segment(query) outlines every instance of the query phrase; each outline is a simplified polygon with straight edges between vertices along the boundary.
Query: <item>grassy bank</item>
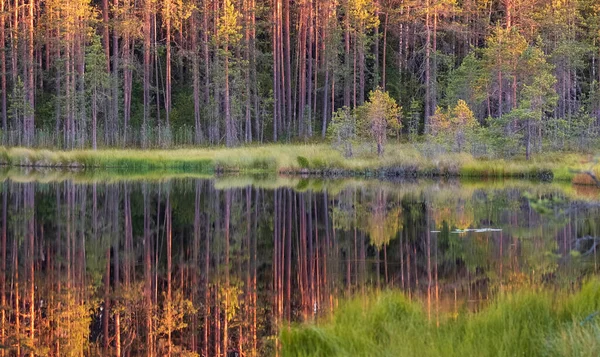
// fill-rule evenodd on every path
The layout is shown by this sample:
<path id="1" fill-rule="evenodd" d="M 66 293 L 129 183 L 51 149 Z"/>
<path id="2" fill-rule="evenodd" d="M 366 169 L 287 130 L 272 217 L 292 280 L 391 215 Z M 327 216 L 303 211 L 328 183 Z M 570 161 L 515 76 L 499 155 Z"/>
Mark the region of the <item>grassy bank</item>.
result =
<path id="1" fill-rule="evenodd" d="M 434 317 L 430 322 L 423 307 L 417 303 L 410 301 L 398 292 L 388 292 L 356 299 L 345 303 L 326 321 L 318 325 L 307 324 L 283 330 L 281 335 L 283 355 L 290 356 L 597 356 L 600 346 L 600 281 L 596 281 L 586 284 L 581 291 L 573 295 L 548 291 L 518 292 L 503 296 L 482 311 L 475 313 L 467 312 L 445 316 L 437 324 Z"/>
<path id="2" fill-rule="evenodd" d="M 476 159 L 468 154 L 444 154 L 431 157 L 424 155 L 412 145 L 404 144 L 389 144 L 383 156 L 369 155 L 348 159 L 326 144 L 295 145 L 268 145 L 237 148 L 216 148 L 161 150 L 87 150 L 59 151 L 37 150 L 21 148 L 0 148 L 0 164 L 11 166 L 89 168 L 115 168 L 140 171 L 173 170 L 202 173 L 229 172 L 296 174 L 334 176 L 430 176 L 526 178 L 537 178 L 570 181 L 576 177 L 572 170 L 586 170 L 590 168 L 591 155 L 568 153 L 546 153 L 537 155 L 528 161 L 521 158 L 510 160 L 488 160 Z M 600 175 L 600 169 L 596 168 L 596 173 Z"/>

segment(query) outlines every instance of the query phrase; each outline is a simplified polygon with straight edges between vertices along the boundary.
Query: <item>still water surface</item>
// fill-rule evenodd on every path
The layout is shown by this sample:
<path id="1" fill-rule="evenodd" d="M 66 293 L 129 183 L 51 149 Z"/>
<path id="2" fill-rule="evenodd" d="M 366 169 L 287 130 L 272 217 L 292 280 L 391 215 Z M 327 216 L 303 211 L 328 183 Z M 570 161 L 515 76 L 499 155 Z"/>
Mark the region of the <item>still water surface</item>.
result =
<path id="1" fill-rule="evenodd" d="M 336 308 L 342 298 L 381 289 L 400 289 L 421 302 L 432 320 L 444 313 L 480 309 L 498 292 L 543 285 L 574 290 L 584 278 L 598 271 L 597 243 L 600 236 L 600 191 L 591 188 L 520 181 L 500 182 L 415 181 L 409 182 L 357 181 L 353 180 L 323 181 L 276 178 L 227 177 L 212 179 L 193 178 L 113 180 L 109 177 L 18 174 L 6 177 L 1 187 L 2 212 L 0 252 L 1 344 L 15 354 L 58 355 L 193 356 L 215 356 L 238 351 L 247 356 L 276 354 L 278 330 L 292 322 L 314 320 Z"/>

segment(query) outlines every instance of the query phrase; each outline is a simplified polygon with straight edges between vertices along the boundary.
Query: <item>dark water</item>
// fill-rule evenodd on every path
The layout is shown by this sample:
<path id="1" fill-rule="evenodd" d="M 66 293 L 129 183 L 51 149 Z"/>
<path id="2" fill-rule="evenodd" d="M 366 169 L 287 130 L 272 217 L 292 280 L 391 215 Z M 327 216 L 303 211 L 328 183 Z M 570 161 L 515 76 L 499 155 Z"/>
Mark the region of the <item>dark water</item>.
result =
<path id="1" fill-rule="evenodd" d="M 598 271 L 596 248 L 600 234 L 600 192 L 591 188 L 520 182 L 449 182 L 311 181 L 276 178 L 257 180 L 243 178 L 148 180 L 110 182 L 90 179 L 20 175 L 1 183 L 2 226 L 0 279 L 1 311 L 0 345 L 6 348 L 3 355 L 28 354 L 58 356 L 76 355 L 175 356 L 215 356 L 238 351 L 247 356 L 275 354 L 278 342 L 274 335 L 290 321 L 312 320 L 335 308 L 343 297 L 386 288 L 400 289 L 422 302 L 430 317 L 464 309 L 477 310 L 501 291 L 545 285 L 574 290 L 583 278 Z"/>

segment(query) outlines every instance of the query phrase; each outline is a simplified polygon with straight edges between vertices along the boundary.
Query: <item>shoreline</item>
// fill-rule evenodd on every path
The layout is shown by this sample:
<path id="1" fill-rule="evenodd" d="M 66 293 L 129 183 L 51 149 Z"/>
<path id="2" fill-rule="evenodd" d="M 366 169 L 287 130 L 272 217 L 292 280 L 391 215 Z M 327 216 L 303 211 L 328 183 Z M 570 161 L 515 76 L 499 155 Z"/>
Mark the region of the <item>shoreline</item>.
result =
<path id="1" fill-rule="evenodd" d="M 585 175 L 576 172 L 589 170 L 592 165 L 592 154 L 562 152 L 541 153 L 528 161 L 521 158 L 509 159 L 479 159 L 464 153 L 447 153 L 432 157 L 426 157 L 410 144 L 398 144 L 390 145 L 384 156 L 368 155 L 347 159 L 326 144 L 271 144 L 267 145 L 232 148 L 201 148 L 158 150 L 116 149 L 57 151 L 43 149 L 13 148 L 0 147 L 0 165 L 9 168 L 52 170 L 84 170 L 93 169 L 124 170 L 140 172 L 172 171 L 184 173 L 219 174 L 241 173 L 246 174 L 274 174 L 297 177 L 328 178 L 471 178 L 475 179 L 506 178 L 529 179 L 544 181 L 558 181 L 594 185 L 593 181 Z M 592 168 L 596 174 L 600 174 L 600 164 Z"/>

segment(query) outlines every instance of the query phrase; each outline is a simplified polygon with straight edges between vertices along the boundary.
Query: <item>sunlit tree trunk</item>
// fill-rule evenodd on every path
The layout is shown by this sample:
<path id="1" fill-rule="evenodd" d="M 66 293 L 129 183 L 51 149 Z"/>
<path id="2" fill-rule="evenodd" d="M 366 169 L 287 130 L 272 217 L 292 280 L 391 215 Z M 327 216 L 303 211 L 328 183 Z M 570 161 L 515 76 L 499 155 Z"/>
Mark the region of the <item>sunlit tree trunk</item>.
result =
<path id="1" fill-rule="evenodd" d="M 127 24 L 128 19 L 124 19 L 126 28 L 125 30 L 123 42 L 123 96 L 124 100 L 123 107 L 123 144 L 127 145 L 129 141 L 129 136 L 132 100 L 132 70 L 133 64 L 131 58 L 131 50 L 132 42 L 130 34 L 131 29 L 131 25 Z M 125 16 L 135 16 L 135 5 L 131 5 L 129 0 L 125 0 L 124 9 L 129 13 Z"/>
<path id="2" fill-rule="evenodd" d="M 431 79 L 431 24 L 430 17 L 431 19 L 430 10 L 430 0 L 426 0 L 426 24 L 425 22 L 426 30 L 425 57 L 425 118 L 424 125 L 425 127 L 424 132 L 427 133 L 429 132 L 429 117 L 433 114 L 432 110 L 432 106 Z"/>
<path id="3" fill-rule="evenodd" d="M 27 26 L 28 36 L 27 59 L 26 65 L 27 71 L 26 76 L 27 80 L 26 89 L 26 98 L 28 106 L 27 110 L 25 112 L 25 121 L 24 125 L 25 137 L 25 145 L 30 146 L 34 144 L 35 126 L 34 119 L 35 97 L 35 87 L 34 68 L 35 64 L 34 53 L 34 0 L 29 0 Z"/>
<path id="4" fill-rule="evenodd" d="M 172 0 L 165 0 L 163 4 L 164 7 L 163 12 L 163 20 L 165 24 L 166 34 L 165 44 L 166 50 L 166 58 L 165 89 L 165 124 L 167 128 L 170 126 L 170 116 L 172 103 L 171 100 L 171 86 L 172 88 L 171 80 L 172 82 L 171 74 L 172 60 L 171 45 L 172 37 L 171 28 L 172 6 Z"/>
<path id="5" fill-rule="evenodd" d="M 4 132 L 5 137 L 8 129 L 7 112 L 7 83 L 6 54 L 7 46 L 6 48 L 5 27 L 6 27 L 5 0 L 0 0 L 0 45 L 2 48 L 0 52 L 0 76 L 1 104 L 0 108 L 1 112 L 0 115 L 2 118 L 2 129 Z M 5 145 L 6 143 L 7 137 L 3 138 Z"/>
<path id="6" fill-rule="evenodd" d="M 119 35 L 116 27 L 113 29 L 112 44 L 113 49 L 112 56 L 112 95 L 111 99 L 112 109 L 112 115 L 110 128 L 104 128 L 109 134 L 109 143 L 115 144 L 118 137 L 119 104 L 120 95 L 119 86 Z M 113 0 L 113 12 L 115 12 L 113 18 L 117 18 L 116 13 L 119 8 L 119 0 Z"/>
<path id="7" fill-rule="evenodd" d="M 199 68 L 198 43 L 198 32 L 197 23 L 199 14 L 196 8 L 191 15 L 191 24 L 192 38 L 191 43 L 192 47 L 191 49 L 192 53 L 191 57 L 192 63 L 193 89 L 194 113 L 194 140 L 196 144 L 200 143 L 202 139 L 201 123 L 200 110 L 201 112 L 200 91 L 200 72 Z"/>

